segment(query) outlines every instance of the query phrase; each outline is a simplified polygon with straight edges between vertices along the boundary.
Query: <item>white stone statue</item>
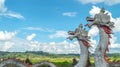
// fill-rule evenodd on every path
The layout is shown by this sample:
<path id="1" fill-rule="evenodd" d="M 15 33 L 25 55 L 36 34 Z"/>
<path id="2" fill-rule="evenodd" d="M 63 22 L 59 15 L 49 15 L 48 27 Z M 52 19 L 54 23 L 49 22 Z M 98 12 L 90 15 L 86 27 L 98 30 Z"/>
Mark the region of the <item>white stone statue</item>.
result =
<path id="1" fill-rule="evenodd" d="M 88 42 L 90 37 L 88 35 L 88 30 L 87 32 L 84 28 L 83 30 L 83 26 L 81 23 L 79 26 L 75 31 L 76 32 L 70 31 L 67 33 L 72 36 L 67 37 L 69 38 L 67 39 L 73 40 L 74 38 L 78 38 L 77 39 L 80 45 L 80 51 L 81 49 L 80 54 L 81 52 L 80 56 L 80 58 L 79 62 L 73 67 L 87 67 L 89 60 L 89 52 L 88 47 L 89 49 L 90 45 Z"/>
<path id="2" fill-rule="evenodd" d="M 89 27 L 90 27 L 94 25 L 96 25 L 97 26 L 99 30 L 99 34 L 100 38 L 99 42 L 95 50 L 95 57 L 94 55 L 95 63 L 95 67 L 109 67 L 108 59 L 107 56 L 106 51 L 108 51 L 108 46 L 110 43 L 109 38 L 111 38 L 110 34 L 112 34 L 112 32 L 111 28 L 115 27 L 114 26 L 114 23 L 112 22 L 110 22 L 110 15 L 109 17 L 108 13 L 105 13 L 105 9 L 103 7 L 100 11 L 100 13 L 96 14 L 94 17 L 94 18 L 87 17 L 86 19 L 88 19 L 86 20 L 92 22 L 86 25 Z"/>
<path id="3" fill-rule="evenodd" d="M 9 65 L 10 67 L 16 67 L 14 66 L 18 67 L 27 67 L 27 65 L 23 63 L 18 60 L 12 59 L 9 59 L 5 60 L 0 63 L 0 67 L 8 67 L 5 65 Z M 13 66 L 12 66 L 12 65 L 13 65 Z"/>
<path id="4" fill-rule="evenodd" d="M 33 67 L 41 67 L 41 65 L 45 65 L 43 64 L 48 65 L 51 67 L 57 67 L 57 66 L 50 62 L 46 61 L 43 61 L 39 63 L 32 66 Z"/>

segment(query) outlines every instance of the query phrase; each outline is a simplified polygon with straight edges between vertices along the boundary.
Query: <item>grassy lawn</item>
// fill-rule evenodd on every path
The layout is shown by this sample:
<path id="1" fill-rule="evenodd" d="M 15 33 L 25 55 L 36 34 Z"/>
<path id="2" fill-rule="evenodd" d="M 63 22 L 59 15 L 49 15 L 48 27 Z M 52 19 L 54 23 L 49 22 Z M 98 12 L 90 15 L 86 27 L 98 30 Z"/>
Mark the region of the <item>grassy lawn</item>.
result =
<path id="1" fill-rule="evenodd" d="M 30 55 L 22 54 L 10 55 L 12 54 L 8 55 L 7 55 L 3 57 L 0 58 L 10 58 L 14 57 L 12 58 L 17 58 L 24 62 L 26 58 L 30 57 L 29 58 L 29 60 L 30 60 L 32 64 L 36 64 L 43 61 L 47 61 L 51 62 L 59 67 L 66 67 L 64 66 L 68 67 L 72 65 L 72 59 L 75 58 L 79 61 L 79 56 L 62 56 L 56 55 L 58 56 L 54 56 L 50 55 L 52 56 L 46 56 L 48 55 L 44 56 L 40 55 L 28 54 Z M 117 55 L 109 57 L 110 62 L 113 62 L 120 61 L 120 56 Z M 94 58 L 92 57 L 90 57 L 90 61 L 93 66 L 94 64 Z M 13 57 L 11 57 L 11 56 L 12 56 Z"/>

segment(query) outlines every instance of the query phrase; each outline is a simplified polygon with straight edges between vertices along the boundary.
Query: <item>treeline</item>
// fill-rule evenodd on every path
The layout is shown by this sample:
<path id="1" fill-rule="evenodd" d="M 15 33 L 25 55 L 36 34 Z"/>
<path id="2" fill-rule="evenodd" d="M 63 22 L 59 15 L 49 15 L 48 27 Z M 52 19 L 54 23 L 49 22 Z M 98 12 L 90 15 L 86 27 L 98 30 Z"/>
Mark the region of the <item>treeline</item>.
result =
<path id="1" fill-rule="evenodd" d="M 73 53 L 69 54 L 55 54 L 46 52 L 40 51 L 27 51 L 24 53 L 29 53 L 38 55 L 47 56 L 79 56 L 79 54 L 71 54 Z"/>
<path id="2" fill-rule="evenodd" d="M 26 57 L 30 55 L 33 56 L 44 56 L 57 57 L 64 57 L 62 56 L 67 57 L 79 57 L 79 54 L 71 54 L 73 53 L 69 54 L 55 54 L 41 51 L 33 51 L 19 52 L 8 52 L 0 51 L 0 58 L 5 57 Z M 107 55 L 110 57 L 113 56 L 120 56 L 120 53 L 112 53 Z M 94 54 L 90 54 L 90 56 L 94 56 Z"/>
<path id="3" fill-rule="evenodd" d="M 55 54 L 41 51 L 33 51 L 19 52 L 8 52 L 0 51 L 0 58 L 16 58 L 21 57 L 25 58 L 29 56 L 37 57 L 42 56 L 56 57 L 75 57 L 75 56 L 79 57 L 79 54 Z"/>

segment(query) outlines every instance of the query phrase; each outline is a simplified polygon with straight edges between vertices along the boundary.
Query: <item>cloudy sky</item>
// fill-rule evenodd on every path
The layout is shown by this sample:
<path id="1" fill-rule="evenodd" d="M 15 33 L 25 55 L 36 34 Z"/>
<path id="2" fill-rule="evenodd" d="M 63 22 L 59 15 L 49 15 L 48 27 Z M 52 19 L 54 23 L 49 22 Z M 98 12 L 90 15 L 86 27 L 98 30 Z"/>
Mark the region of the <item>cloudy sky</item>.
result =
<path id="1" fill-rule="evenodd" d="M 43 51 L 53 53 L 78 53 L 80 52 L 79 45 L 76 39 L 75 39 L 72 41 L 65 39 L 68 37 L 67 32 L 67 31 L 72 30 L 74 31 L 78 26 L 81 23 L 85 24 L 89 23 L 84 19 L 88 16 L 93 16 L 97 13 L 99 13 L 100 8 L 104 7 L 111 17 L 111 21 L 115 22 L 115 27 L 113 30 L 114 35 L 110 35 L 112 36 L 110 49 L 110 53 L 120 53 L 120 40 L 119 42 L 120 34 L 120 9 L 120 0 L 0 0 L 0 51 L 20 52 L 29 51 Z M 90 48 L 90 51 L 93 52 L 99 40 L 98 33 L 99 32 L 97 28 L 98 27 L 93 26 L 91 29 L 87 28 L 88 31 L 89 29 L 89 34 L 91 37 L 91 41 L 90 43 L 93 47 Z"/>

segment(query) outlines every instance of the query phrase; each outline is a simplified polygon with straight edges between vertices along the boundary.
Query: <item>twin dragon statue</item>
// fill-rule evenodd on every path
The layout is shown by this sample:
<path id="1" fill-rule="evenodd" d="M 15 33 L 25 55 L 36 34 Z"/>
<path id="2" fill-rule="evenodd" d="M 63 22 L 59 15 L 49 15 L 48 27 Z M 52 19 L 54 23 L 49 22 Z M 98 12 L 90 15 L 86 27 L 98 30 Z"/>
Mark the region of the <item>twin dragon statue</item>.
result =
<path id="1" fill-rule="evenodd" d="M 114 27 L 114 22 L 111 22 L 110 19 L 110 15 L 107 14 L 109 13 L 105 13 L 105 9 L 103 8 L 101 8 L 100 12 L 93 17 L 94 18 L 88 17 L 87 16 L 86 20 L 91 23 L 86 24 L 85 26 L 88 26 L 90 28 L 94 25 L 98 27 L 99 31 L 99 35 L 100 39 L 98 44 L 96 48 L 94 53 L 94 57 L 95 61 L 94 60 L 95 64 L 95 67 L 109 67 L 109 63 L 107 53 L 105 52 L 109 51 L 108 46 L 109 44 L 110 46 L 110 40 L 112 32 L 112 28 Z M 87 32 L 84 28 L 83 30 L 83 26 L 81 23 L 78 28 L 74 31 L 70 31 L 67 33 L 71 36 L 68 37 L 68 39 L 73 40 L 75 38 L 77 38 L 78 42 L 80 45 L 80 54 L 81 52 L 80 57 L 80 58 L 79 62 L 73 67 L 89 67 L 89 63 L 87 62 L 90 62 L 89 57 L 89 53 L 90 53 L 88 49 L 89 49 L 90 46 L 89 41 L 90 37 L 88 35 L 88 30 Z"/>

